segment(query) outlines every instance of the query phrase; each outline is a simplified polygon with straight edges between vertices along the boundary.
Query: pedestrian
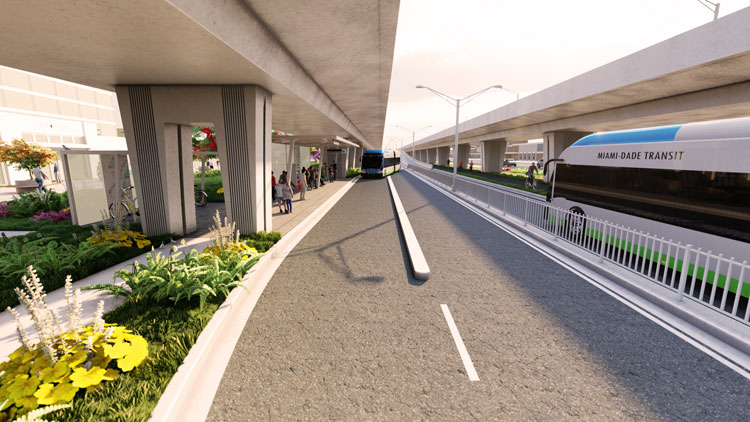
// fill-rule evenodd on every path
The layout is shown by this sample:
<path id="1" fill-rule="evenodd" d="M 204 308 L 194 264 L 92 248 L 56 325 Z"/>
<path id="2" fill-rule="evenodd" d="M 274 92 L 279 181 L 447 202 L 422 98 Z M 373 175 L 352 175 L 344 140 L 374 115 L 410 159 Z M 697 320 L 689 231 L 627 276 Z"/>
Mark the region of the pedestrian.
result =
<path id="1" fill-rule="evenodd" d="M 473 171 L 473 162 L 470 160 L 469 168 L 470 172 Z"/>
<path id="2" fill-rule="evenodd" d="M 272 203 L 276 201 L 276 186 L 277 184 L 275 176 L 273 171 L 271 172 L 272 196 Z"/>
<path id="3" fill-rule="evenodd" d="M 286 179 L 282 185 L 282 192 L 286 207 L 286 213 L 292 213 L 292 206 L 293 192 L 288 179 Z"/>
<path id="4" fill-rule="evenodd" d="M 285 210 L 284 208 L 285 202 L 283 198 L 282 185 L 285 181 L 283 174 L 279 179 L 279 183 L 276 184 L 276 198 L 278 202 L 279 209 L 281 214 L 285 214 Z"/>
<path id="5" fill-rule="evenodd" d="M 39 166 L 37 166 L 32 171 L 34 179 L 38 186 L 37 185 L 37 190 L 41 192 L 41 191 L 45 191 L 46 193 L 47 189 L 44 186 L 44 179 L 47 179 L 48 177 L 44 172 Z"/>
<path id="6" fill-rule="evenodd" d="M 446 161 L 446 167 L 450 167 L 450 160 L 449 157 Z"/>
<path id="7" fill-rule="evenodd" d="M 336 177 L 337 163 L 334 161 L 332 164 L 331 175 L 332 173 L 332 180 L 335 181 Z"/>
<path id="8" fill-rule="evenodd" d="M 54 166 L 53 171 L 55 179 L 55 181 L 59 183 L 61 179 L 59 173 L 59 168 L 57 163 L 55 163 Z"/>
<path id="9" fill-rule="evenodd" d="M 305 195 L 308 188 L 307 175 L 307 170 L 303 167 L 301 171 L 301 183 L 300 200 L 305 200 Z"/>
<path id="10" fill-rule="evenodd" d="M 323 163 L 323 167 L 318 169 L 319 172 L 320 170 L 320 186 L 324 186 L 325 185 L 325 181 L 327 177 L 327 164 L 325 163 Z"/>

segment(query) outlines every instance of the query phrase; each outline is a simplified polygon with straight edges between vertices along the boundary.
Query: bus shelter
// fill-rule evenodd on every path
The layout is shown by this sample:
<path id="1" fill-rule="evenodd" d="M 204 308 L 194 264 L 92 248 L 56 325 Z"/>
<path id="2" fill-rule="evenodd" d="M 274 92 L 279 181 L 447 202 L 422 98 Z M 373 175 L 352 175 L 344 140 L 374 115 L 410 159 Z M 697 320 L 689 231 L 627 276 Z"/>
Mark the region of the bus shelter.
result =
<path id="1" fill-rule="evenodd" d="M 111 218 L 112 214 L 119 211 L 121 207 L 134 218 L 137 218 L 137 206 L 128 151 L 124 150 L 65 150 L 60 153 L 70 207 L 72 223 L 76 225 L 85 225 L 99 222 Z"/>

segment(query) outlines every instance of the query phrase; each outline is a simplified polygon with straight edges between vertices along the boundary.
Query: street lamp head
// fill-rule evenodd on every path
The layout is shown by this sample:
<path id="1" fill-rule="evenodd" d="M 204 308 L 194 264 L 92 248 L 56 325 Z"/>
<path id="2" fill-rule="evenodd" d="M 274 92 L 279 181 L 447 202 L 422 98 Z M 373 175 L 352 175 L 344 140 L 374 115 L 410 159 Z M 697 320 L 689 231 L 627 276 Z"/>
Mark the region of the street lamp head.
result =
<path id="1" fill-rule="evenodd" d="M 501 85 L 493 85 L 492 88 L 504 89 L 503 88 L 503 86 Z"/>
<path id="2" fill-rule="evenodd" d="M 425 86 L 421 85 L 416 85 L 417 90 L 418 89 L 422 88 L 426 88 Z"/>

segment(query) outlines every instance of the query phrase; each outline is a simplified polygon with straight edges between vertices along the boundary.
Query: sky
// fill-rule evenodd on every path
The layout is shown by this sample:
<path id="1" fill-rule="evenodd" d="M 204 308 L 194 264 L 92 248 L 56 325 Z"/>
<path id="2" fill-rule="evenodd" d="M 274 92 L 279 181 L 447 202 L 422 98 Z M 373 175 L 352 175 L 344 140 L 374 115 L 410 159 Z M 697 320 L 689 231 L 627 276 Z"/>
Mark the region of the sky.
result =
<path id="1" fill-rule="evenodd" d="M 414 88 L 420 83 L 455 98 L 461 98 L 492 85 L 500 84 L 508 90 L 490 90 L 460 109 L 460 122 L 473 118 L 516 100 L 517 94 L 524 97 L 712 21 L 714 14 L 697 0 L 401 0 L 383 145 L 387 148 L 410 144 L 414 130 L 418 140 L 438 131 L 453 127 L 455 123 L 455 108 L 428 91 Z M 750 0 L 721 0 L 719 18 L 750 6 Z"/>

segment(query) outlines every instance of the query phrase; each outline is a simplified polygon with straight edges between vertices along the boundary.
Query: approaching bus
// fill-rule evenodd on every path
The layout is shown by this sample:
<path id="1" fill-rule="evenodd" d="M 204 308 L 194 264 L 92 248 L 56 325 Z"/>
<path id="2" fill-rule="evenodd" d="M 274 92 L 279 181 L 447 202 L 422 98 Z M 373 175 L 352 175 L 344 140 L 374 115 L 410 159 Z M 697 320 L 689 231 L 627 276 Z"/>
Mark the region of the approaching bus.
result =
<path id="1" fill-rule="evenodd" d="M 729 257 L 750 262 L 750 118 L 734 119 L 592 134 L 579 140 L 565 150 L 555 162 L 548 193 L 548 201 L 571 212 L 630 227 Z"/>
<path id="2" fill-rule="evenodd" d="M 364 177 L 375 177 L 382 178 L 400 170 L 400 153 L 397 151 L 391 151 L 375 149 L 369 149 L 364 151 L 362 158 L 362 162 L 361 175 Z"/>

